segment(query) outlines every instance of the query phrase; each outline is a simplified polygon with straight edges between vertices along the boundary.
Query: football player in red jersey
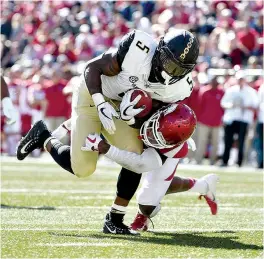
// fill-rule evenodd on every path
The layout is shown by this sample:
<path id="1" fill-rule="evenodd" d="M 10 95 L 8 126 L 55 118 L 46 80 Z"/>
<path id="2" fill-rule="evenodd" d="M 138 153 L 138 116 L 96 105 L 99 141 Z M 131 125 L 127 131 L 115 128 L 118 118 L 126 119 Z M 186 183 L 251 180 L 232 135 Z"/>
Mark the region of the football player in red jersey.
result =
<path id="1" fill-rule="evenodd" d="M 190 138 L 194 131 L 196 126 L 196 118 L 194 112 L 187 106 L 183 104 L 171 104 L 154 113 L 142 126 L 140 130 L 140 137 L 143 141 L 146 147 L 145 151 L 141 155 L 123 150 L 109 144 L 97 134 L 91 134 L 86 138 L 84 147 L 81 150 L 88 151 L 96 151 L 102 154 L 130 170 L 140 174 L 147 171 L 144 179 L 143 184 L 138 194 L 139 212 L 130 227 L 135 230 L 147 230 L 148 224 L 148 218 L 155 216 L 160 209 L 160 202 L 165 194 L 187 191 L 197 192 L 204 197 L 214 216 L 217 212 L 217 203 L 215 198 L 216 188 L 216 184 L 219 177 L 214 174 L 206 175 L 200 179 L 184 178 L 175 175 L 180 159 L 186 156 L 188 152 L 188 146 L 195 146 L 195 144 Z M 113 233 L 115 229 L 107 215 L 104 226 L 103 233 Z"/>
<path id="2" fill-rule="evenodd" d="M 3 114 L 7 119 L 7 124 L 12 124 L 16 122 L 17 117 L 17 113 L 10 98 L 9 94 L 8 87 L 2 75 L 1 78 L 1 100 L 2 104 Z"/>

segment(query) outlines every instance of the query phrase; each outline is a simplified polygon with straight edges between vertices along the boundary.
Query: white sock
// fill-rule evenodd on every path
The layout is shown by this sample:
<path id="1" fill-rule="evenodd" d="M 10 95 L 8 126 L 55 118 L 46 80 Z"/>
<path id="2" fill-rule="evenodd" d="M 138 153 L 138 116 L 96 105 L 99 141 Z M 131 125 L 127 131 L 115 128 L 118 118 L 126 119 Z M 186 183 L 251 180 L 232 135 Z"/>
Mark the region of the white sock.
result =
<path id="1" fill-rule="evenodd" d="M 197 179 L 195 183 L 194 182 L 194 186 L 190 189 L 187 191 L 193 192 L 197 192 L 204 195 L 205 194 L 207 193 L 208 189 L 208 185 L 205 181 L 204 179 Z"/>
<path id="2" fill-rule="evenodd" d="M 116 213 L 121 214 L 125 214 L 126 212 L 127 207 L 122 206 L 114 204 L 113 203 L 110 211 Z"/>
<path id="3" fill-rule="evenodd" d="M 62 123 L 59 127 L 52 132 L 52 136 L 58 139 L 59 140 L 60 140 L 66 136 L 68 132 L 68 131 L 63 125 Z"/>
<path id="4" fill-rule="evenodd" d="M 56 138 L 52 136 L 52 137 L 47 138 L 44 142 L 43 146 L 44 150 L 48 152 L 47 148 L 46 147 L 47 143 L 51 140 Z"/>

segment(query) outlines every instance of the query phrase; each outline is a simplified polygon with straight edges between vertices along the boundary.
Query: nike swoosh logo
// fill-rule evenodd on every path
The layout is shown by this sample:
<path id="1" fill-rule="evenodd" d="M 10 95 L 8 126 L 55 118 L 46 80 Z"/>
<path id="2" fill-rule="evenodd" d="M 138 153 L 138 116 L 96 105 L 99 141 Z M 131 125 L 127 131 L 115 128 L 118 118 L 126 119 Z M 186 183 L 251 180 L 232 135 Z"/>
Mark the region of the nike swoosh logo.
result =
<path id="1" fill-rule="evenodd" d="M 107 223 L 106 226 L 110 233 L 115 234 L 116 234 L 116 229 L 112 230 L 107 226 Z"/>
<path id="2" fill-rule="evenodd" d="M 131 105 L 126 108 L 125 109 L 123 112 L 123 114 L 126 116 L 130 116 L 127 114 L 127 110 L 134 105 Z"/>
<path id="3" fill-rule="evenodd" d="M 100 112 L 107 118 L 111 120 L 113 120 L 107 116 L 104 112 L 105 108 L 100 108 Z"/>
<path id="4" fill-rule="evenodd" d="M 24 154 L 28 153 L 26 150 L 27 146 L 33 141 L 31 139 L 29 142 L 24 145 L 21 149 L 21 153 Z"/>
<path id="5" fill-rule="evenodd" d="M 96 142 L 96 138 L 92 139 L 88 137 L 87 136 L 88 141 L 92 142 L 90 143 L 95 143 Z"/>

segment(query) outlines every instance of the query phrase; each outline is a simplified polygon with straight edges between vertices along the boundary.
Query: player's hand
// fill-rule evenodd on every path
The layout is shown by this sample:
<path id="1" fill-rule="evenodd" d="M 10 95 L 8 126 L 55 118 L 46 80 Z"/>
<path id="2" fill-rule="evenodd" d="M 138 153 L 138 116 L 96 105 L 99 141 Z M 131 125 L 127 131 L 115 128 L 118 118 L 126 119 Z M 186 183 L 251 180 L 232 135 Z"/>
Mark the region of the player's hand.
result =
<path id="1" fill-rule="evenodd" d="M 91 133 L 93 134 L 90 134 L 86 137 L 85 142 L 83 147 L 81 147 L 81 150 L 84 151 L 99 151 L 98 146 L 100 142 L 104 141 L 99 134 L 95 133 Z"/>
<path id="2" fill-rule="evenodd" d="M 16 122 L 17 118 L 17 112 L 13 105 L 12 101 L 11 101 L 10 97 L 6 97 L 2 99 L 2 103 L 3 111 L 4 116 L 7 118 L 7 124 L 11 125 L 12 124 Z"/>
<path id="3" fill-rule="evenodd" d="M 120 105 L 120 115 L 122 120 L 127 121 L 125 122 L 129 125 L 133 125 L 135 123 L 135 119 L 134 117 L 142 111 L 144 110 L 144 107 L 140 108 L 135 108 L 135 106 L 139 101 L 141 98 L 141 96 L 139 94 L 132 102 L 131 100 L 131 96 L 133 92 L 133 90 L 130 90 L 126 92 L 126 93 L 123 97 L 122 101 Z"/>
<path id="4" fill-rule="evenodd" d="M 107 102 L 103 102 L 97 106 L 97 108 L 100 120 L 103 126 L 107 131 L 110 134 L 114 134 L 114 133 L 116 129 L 113 117 L 118 118 L 120 117 L 112 105 Z"/>

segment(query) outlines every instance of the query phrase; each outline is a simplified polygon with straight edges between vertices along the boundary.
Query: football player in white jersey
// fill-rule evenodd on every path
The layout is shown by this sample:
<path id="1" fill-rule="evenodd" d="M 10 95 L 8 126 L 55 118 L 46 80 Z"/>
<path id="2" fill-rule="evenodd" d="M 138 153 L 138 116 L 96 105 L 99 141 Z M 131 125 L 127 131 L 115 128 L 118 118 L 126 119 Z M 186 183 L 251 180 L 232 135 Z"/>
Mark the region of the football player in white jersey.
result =
<path id="1" fill-rule="evenodd" d="M 186 30 L 171 30 L 157 42 L 149 35 L 141 31 L 134 30 L 123 37 L 117 50 L 108 51 L 88 62 L 80 78 L 80 83 L 73 89 L 71 127 L 71 146 L 64 145 L 57 139 L 51 135 L 43 121 L 38 121 L 20 142 L 17 149 L 17 159 L 22 160 L 31 152 L 37 148 L 45 147 L 57 163 L 63 168 L 78 177 L 87 177 L 95 171 L 98 157 L 98 152 L 85 152 L 81 150 L 85 138 L 91 133 L 103 134 L 108 141 L 119 148 L 141 154 L 143 150 L 143 142 L 137 138 L 139 131 L 128 126 L 132 121 L 126 121 L 129 115 L 135 115 L 135 111 L 131 108 L 131 114 L 126 113 L 128 107 L 132 104 L 128 102 L 120 109 L 121 119 L 116 111 L 125 92 L 131 89 L 140 88 L 150 93 L 153 99 L 166 103 L 176 102 L 184 99 L 190 95 L 193 87 L 190 73 L 194 67 L 199 53 L 199 45 L 195 36 Z M 138 187 L 141 176 L 122 167 L 118 180 L 117 192 L 116 210 L 126 206 Z M 120 186 L 130 186 L 123 190 Z M 130 233 L 128 229 L 124 228 L 124 232 Z"/>
<path id="2" fill-rule="evenodd" d="M 156 215 L 160 209 L 160 202 L 165 194 L 181 192 L 187 191 L 196 192 L 203 196 L 210 208 L 213 215 L 217 214 L 217 204 L 215 196 L 218 177 L 214 174 L 206 175 L 200 179 L 188 178 L 183 178 L 175 175 L 180 159 L 186 156 L 188 152 L 188 146 L 194 149 L 195 143 L 190 138 L 194 131 L 196 126 L 196 117 L 193 111 L 187 106 L 183 104 L 171 104 L 166 107 L 159 110 L 150 117 L 142 126 L 140 130 L 140 136 L 145 144 L 146 148 L 144 152 L 140 155 L 135 153 L 119 149 L 109 144 L 97 134 L 91 134 L 86 138 L 83 151 L 97 151 L 126 168 L 140 174 L 146 172 L 142 186 L 139 191 L 137 197 L 139 205 L 139 212 L 130 227 L 134 230 L 147 230 L 148 226 L 148 218 Z M 104 233 L 112 233 L 116 231 L 115 227 L 109 219 L 111 216 L 107 215 L 103 229 Z"/>

